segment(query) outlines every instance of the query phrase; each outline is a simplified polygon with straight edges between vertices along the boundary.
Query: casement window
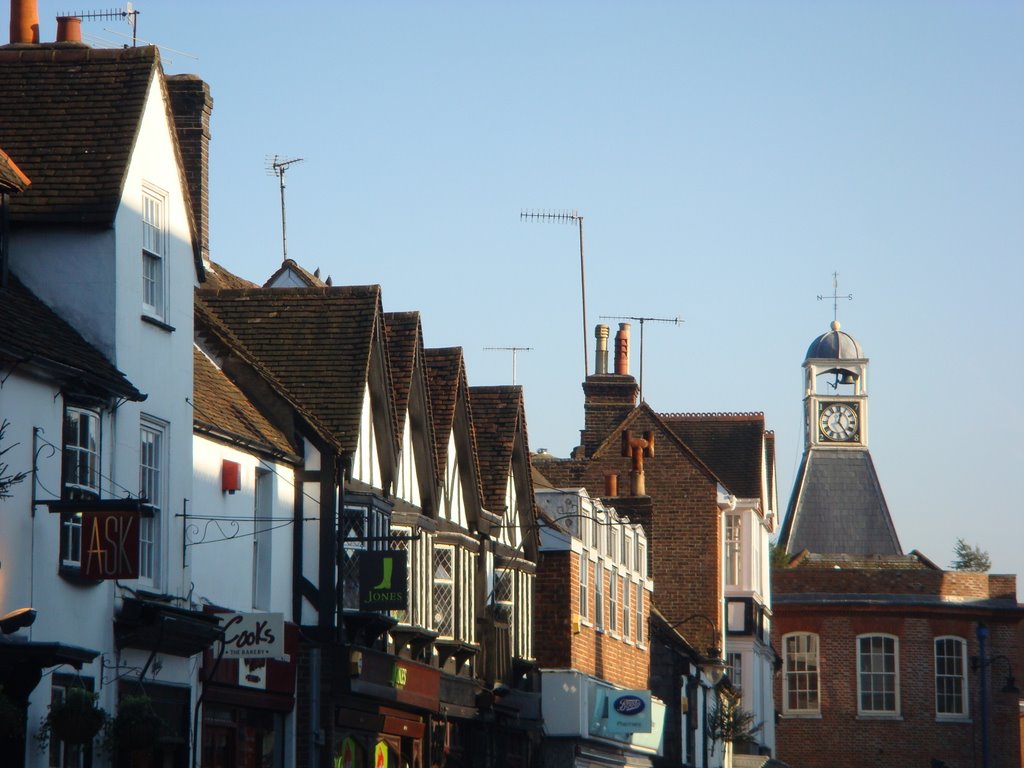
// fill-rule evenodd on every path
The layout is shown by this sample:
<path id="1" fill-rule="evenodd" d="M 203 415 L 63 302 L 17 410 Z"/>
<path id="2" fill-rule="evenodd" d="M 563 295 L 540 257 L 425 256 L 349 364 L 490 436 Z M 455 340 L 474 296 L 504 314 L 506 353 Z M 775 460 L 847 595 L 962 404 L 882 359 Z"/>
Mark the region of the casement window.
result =
<path id="1" fill-rule="evenodd" d="M 783 641 L 784 668 L 783 679 L 783 710 L 785 714 L 803 715 L 820 713 L 819 676 L 819 639 L 817 634 L 809 633 L 792 633 L 784 636 Z"/>
<path id="2" fill-rule="evenodd" d="M 623 531 L 623 561 L 624 565 L 627 570 L 634 570 L 635 554 L 634 538 L 631 534 L 627 536 L 626 528 L 624 526 Z"/>
<path id="3" fill-rule="evenodd" d="M 442 638 L 454 638 L 456 626 L 456 592 L 455 585 L 456 573 L 455 546 L 435 544 L 433 556 L 433 590 L 432 601 L 434 617 L 434 628 Z"/>
<path id="4" fill-rule="evenodd" d="M 512 647 L 512 654 L 515 658 L 532 659 L 532 635 L 533 575 L 513 569 L 495 569 L 495 600 L 502 612 L 507 617 Z"/>
<path id="5" fill-rule="evenodd" d="M 727 673 L 730 681 L 734 689 L 742 688 L 742 653 L 727 653 L 726 657 Z"/>
<path id="6" fill-rule="evenodd" d="M 624 639 L 629 640 L 631 633 L 631 584 L 629 578 L 629 574 L 624 572 L 621 577 L 622 579 L 622 634 Z"/>
<path id="7" fill-rule="evenodd" d="M 966 672 L 966 643 L 964 638 L 950 637 L 937 637 L 934 642 L 935 654 L 935 670 L 936 714 L 938 719 L 963 719 L 968 715 L 966 688 L 967 683 Z"/>
<path id="8" fill-rule="evenodd" d="M 252 565 L 253 570 L 252 599 L 253 608 L 257 610 L 269 610 L 270 606 L 272 555 L 273 504 L 272 506 L 273 473 L 258 466 L 255 471 L 253 556 Z"/>
<path id="9" fill-rule="evenodd" d="M 164 195 L 147 187 L 142 194 L 143 232 L 142 265 L 143 280 L 142 285 L 143 309 L 146 314 L 161 319 L 165 319 L 166 303 L 166 258 L 167 244 L 166 199 Z"/>
<path id="10" fill-rule="evenodd" d="M 617 571 L 613 568 L 608 571 L 609 577 L 609 596 L 608 627 L 611 632 L 617 632 L 618 628 L 617 616 L 618 614 L 618 587 L 619 581 Z"/>
<path id="11" fill-rule="evenodd" d="M 616 535 L 617 526 L 609 513 L 606 519 L 607 543 L 607 557 L 614 562 L 617 559 L 616 554 L 616 544 L 617 540 Z"/>
<path id="12" fill-rule="evenodd" d="M 580 554 L 579 559 L 579 596 L 578 613 L 582 619 L 589 619 L 589 588 L 590 562 L 586 552 Z"/>
<path id="13" fill-rule="evenodd" d="M 728 514 L 726 518 L 725 543 L 725 583 L 729 586 L 735 586 L 741 584 L 741 520 L 740 515 Z"/>
<path id="14" fill-rule="evenodd" d="M 644 585 L 642 580 L 635 583 L 636 597 L 634 604 L 635 616 L 635 625 L 636 643 L 641 646 L 645 641 L 644 606 Z"/>
<path id="15" fill-rule="evenodd" d="M 897 638 L 890 635 L 861 635 L 857 638 L 858 672 L 858 713 L 865 715 L 899 715 L 898 645 Z"/>
<path id="16" fill-rule="evenodd" d="M 94 500 L 100 498 L 101 486 L 101 442 L 99 413 L 93 410 L 67 405 L 64 413 L 63 436 L 62 499 L 67 500 Z M 81 563 L 82 525 L 81 514 L 64 513 L 61 520 L 60 563 L 62 567 L 79 568 Z"/>
<path id="17" fill-rule="evenodd" d="M 647 552 L 646 543 L 638 537 L 637 540 L 637 562 L 636 569 L 641 579 L 646 578 L 647 572 Z"/>
<path id="18" fill-rule="evenodd" d="M 152 508 L 152 516 L 143 516 L 140 522 L 139 578 L 156 582 L 159 566 L 159 542 L 164 503 L 167 459 L 165 447 L 166 425 L 144 417 L 140 427 L 140 468 L 139 497 L 148 501 Z"/>
<path id="19" fill-rule="evenodd" d="M 604 600 L 605 596 L 603 572 L 604 570 L 599 558 L 595 563 L 594 570 L 595 618 L 594 616 L 595 626 L 598 630 L 603 630 L 605 626 L 605 609 Z"/>
<path id="20" fill-rule="evenodd" d="M 373 501 L 365 505 L 346 502 L 342 515 L 340 535 L 342 544 L 341 561 L 342 602 L 344 610 L 359 610 L 359 565 L 361 552 L 368 550 L 377 551 L 389 549 L 390 527 L 390 516 L 387 511 L 374 506 Z"/>

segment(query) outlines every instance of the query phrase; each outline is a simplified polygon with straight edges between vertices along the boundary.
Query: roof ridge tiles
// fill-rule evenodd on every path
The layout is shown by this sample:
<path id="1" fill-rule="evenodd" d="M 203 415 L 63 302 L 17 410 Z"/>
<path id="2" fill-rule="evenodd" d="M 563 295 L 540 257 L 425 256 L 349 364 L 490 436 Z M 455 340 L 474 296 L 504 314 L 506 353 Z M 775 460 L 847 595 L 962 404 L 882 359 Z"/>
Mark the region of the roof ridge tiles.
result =
<path id="1" fill-rule="evenodd" d="M 663 418 L 675 418 L 710 419 L 708 418 L 739 420 L 753 420 L 759 418 L 764 419 L 764 411 L 739 411 L 735 412 L 727 411 L 721 412 L 713 411 L 711 412 L 672 412 L 658 413 Z"/>

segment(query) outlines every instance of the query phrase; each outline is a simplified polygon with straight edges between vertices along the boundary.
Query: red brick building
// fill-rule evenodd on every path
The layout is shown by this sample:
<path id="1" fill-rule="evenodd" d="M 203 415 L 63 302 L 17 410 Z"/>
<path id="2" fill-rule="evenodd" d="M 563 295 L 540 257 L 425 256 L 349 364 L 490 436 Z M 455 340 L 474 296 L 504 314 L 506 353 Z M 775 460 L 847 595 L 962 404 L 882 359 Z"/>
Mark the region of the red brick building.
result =
<path id="1" fill-rule="evenodd" d="M 780 758 L 793 766 L 947 766 L 954 768 L 982 765 L 987 715 L 989 766 L 1020 766 L 1019 694 L 1006 690 L 1022 612 L 1016 602 L 1016 577 L 941 570 L 917 552 L 907 555 L 798 555 L 787 569 L 774 571 L 775 607 L 773 635 L 786 664 L 775 686 L 782 716 L 776 730 Z M 979 626 L 987 634 L 985 651 L 980 647 Z M 988 662 L 982 669 L 975 666 L 982 654 Z"/>
<path id="2" fill-rule="evenodd" d="M 779 540 L 790 557 L 786 568 L 773 570 L 773 643 L 784 659 L 775 687 L 780 717 L 776 732 L 779 759 L 800 767 L 923 766 L 955 768 L 1020 766 L 1019 695 L 1010 683 L 1023 611 L 1016 601 L 1016 577 L 942 570 L 918 552 L 903 554 L 868 447 L 867 360 L 859 343 L 836 323 L 812 343 L 805 358 L 805 451 Z"/>

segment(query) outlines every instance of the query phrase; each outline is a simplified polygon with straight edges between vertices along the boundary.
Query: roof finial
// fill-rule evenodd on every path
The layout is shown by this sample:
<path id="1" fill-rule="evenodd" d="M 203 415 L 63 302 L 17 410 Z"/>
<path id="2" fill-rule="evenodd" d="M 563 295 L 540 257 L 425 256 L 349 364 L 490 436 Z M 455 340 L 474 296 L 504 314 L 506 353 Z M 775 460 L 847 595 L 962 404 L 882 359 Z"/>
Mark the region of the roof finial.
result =
<path id="1" fill-rule="evenodd" d="M 833 294 L 830 296 L 817 295 L 819 301 L 827 298 L 833 300 L 834 316 L 832 327 L 833 332 L 839 330 L 839 326 L 837 316 L 839 299 L 852 300 L 853 298 L 852 293 L 844 296 L 838 294 L 838 272 L 833 272 Z"/>

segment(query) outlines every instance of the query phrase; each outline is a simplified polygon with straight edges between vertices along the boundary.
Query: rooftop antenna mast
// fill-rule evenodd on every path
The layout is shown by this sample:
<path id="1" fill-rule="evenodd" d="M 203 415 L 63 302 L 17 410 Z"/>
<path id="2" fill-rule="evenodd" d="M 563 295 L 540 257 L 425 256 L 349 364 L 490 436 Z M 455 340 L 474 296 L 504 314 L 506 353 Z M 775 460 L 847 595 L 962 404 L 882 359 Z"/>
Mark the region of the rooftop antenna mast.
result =
<path id="1" fill-rule="evenodd" d="M 127 2 L 124 9 L 109 9 L 101 11 L 82 11 L 68 12 L 59 14 L 60 17 L 75 17 L 84 20 L 88 19 L 91 20 L 100 19 L 105 20 L 126 19 L 132 28 L 132 47 L 136 47 L 137 41 L 137 18 L 140 12 L 134 9 L 132 2 Z"/>
<path id="2" fill-rule="evenodd" d="M 643 402 L 643 372 L 644 350 L 644 326 L 646 322 L 656 322 L 677 325 L 685 322 L 678 317 L 672 318 L 646 317 L 636 316 L 601 316 L 601 319 L 622 320 L 626 320 L 638 322 L 640 326 L 640 364 L 639 391 L 640 401 Z"/>
<path id="3" fill-rule="evenodd" d="M 511 352 L 512 358 L 512 385 L 516 385 L 516 361 L 518 352 L 531 351 L 534 349 L 529 347 L 509 346 L 499 346 L 497 347 L 484 347 L 484 351 L 507 351 Z"/>
<path id="4" fill-rule="evenodd" d="M 521 211 L 520 216 L 521 220 L 530 221 L 550 221 L 577 225 L 579 234 L 580 269 L 581 281 L 583 346 L 584 356 L 584 380 L 589 373 L 588 344 L 585 279 L 584 260 L 583 225 L 583 216 L 573 209 L 572 211 Z"/>
<path id="5" fill-rule="evenodd" d="M 281 206 L 281 218 L 282 240 L 283 261 L 287 261 L 286 220 L 285 195 L 285 174 L 289 167 L 293 165 L 304 161 L 303 158 L 284 159 L 275 154 L 272 158 L 268 157 L 266 166 L 268 174 L 276 175 L 279 179 Z"/>

